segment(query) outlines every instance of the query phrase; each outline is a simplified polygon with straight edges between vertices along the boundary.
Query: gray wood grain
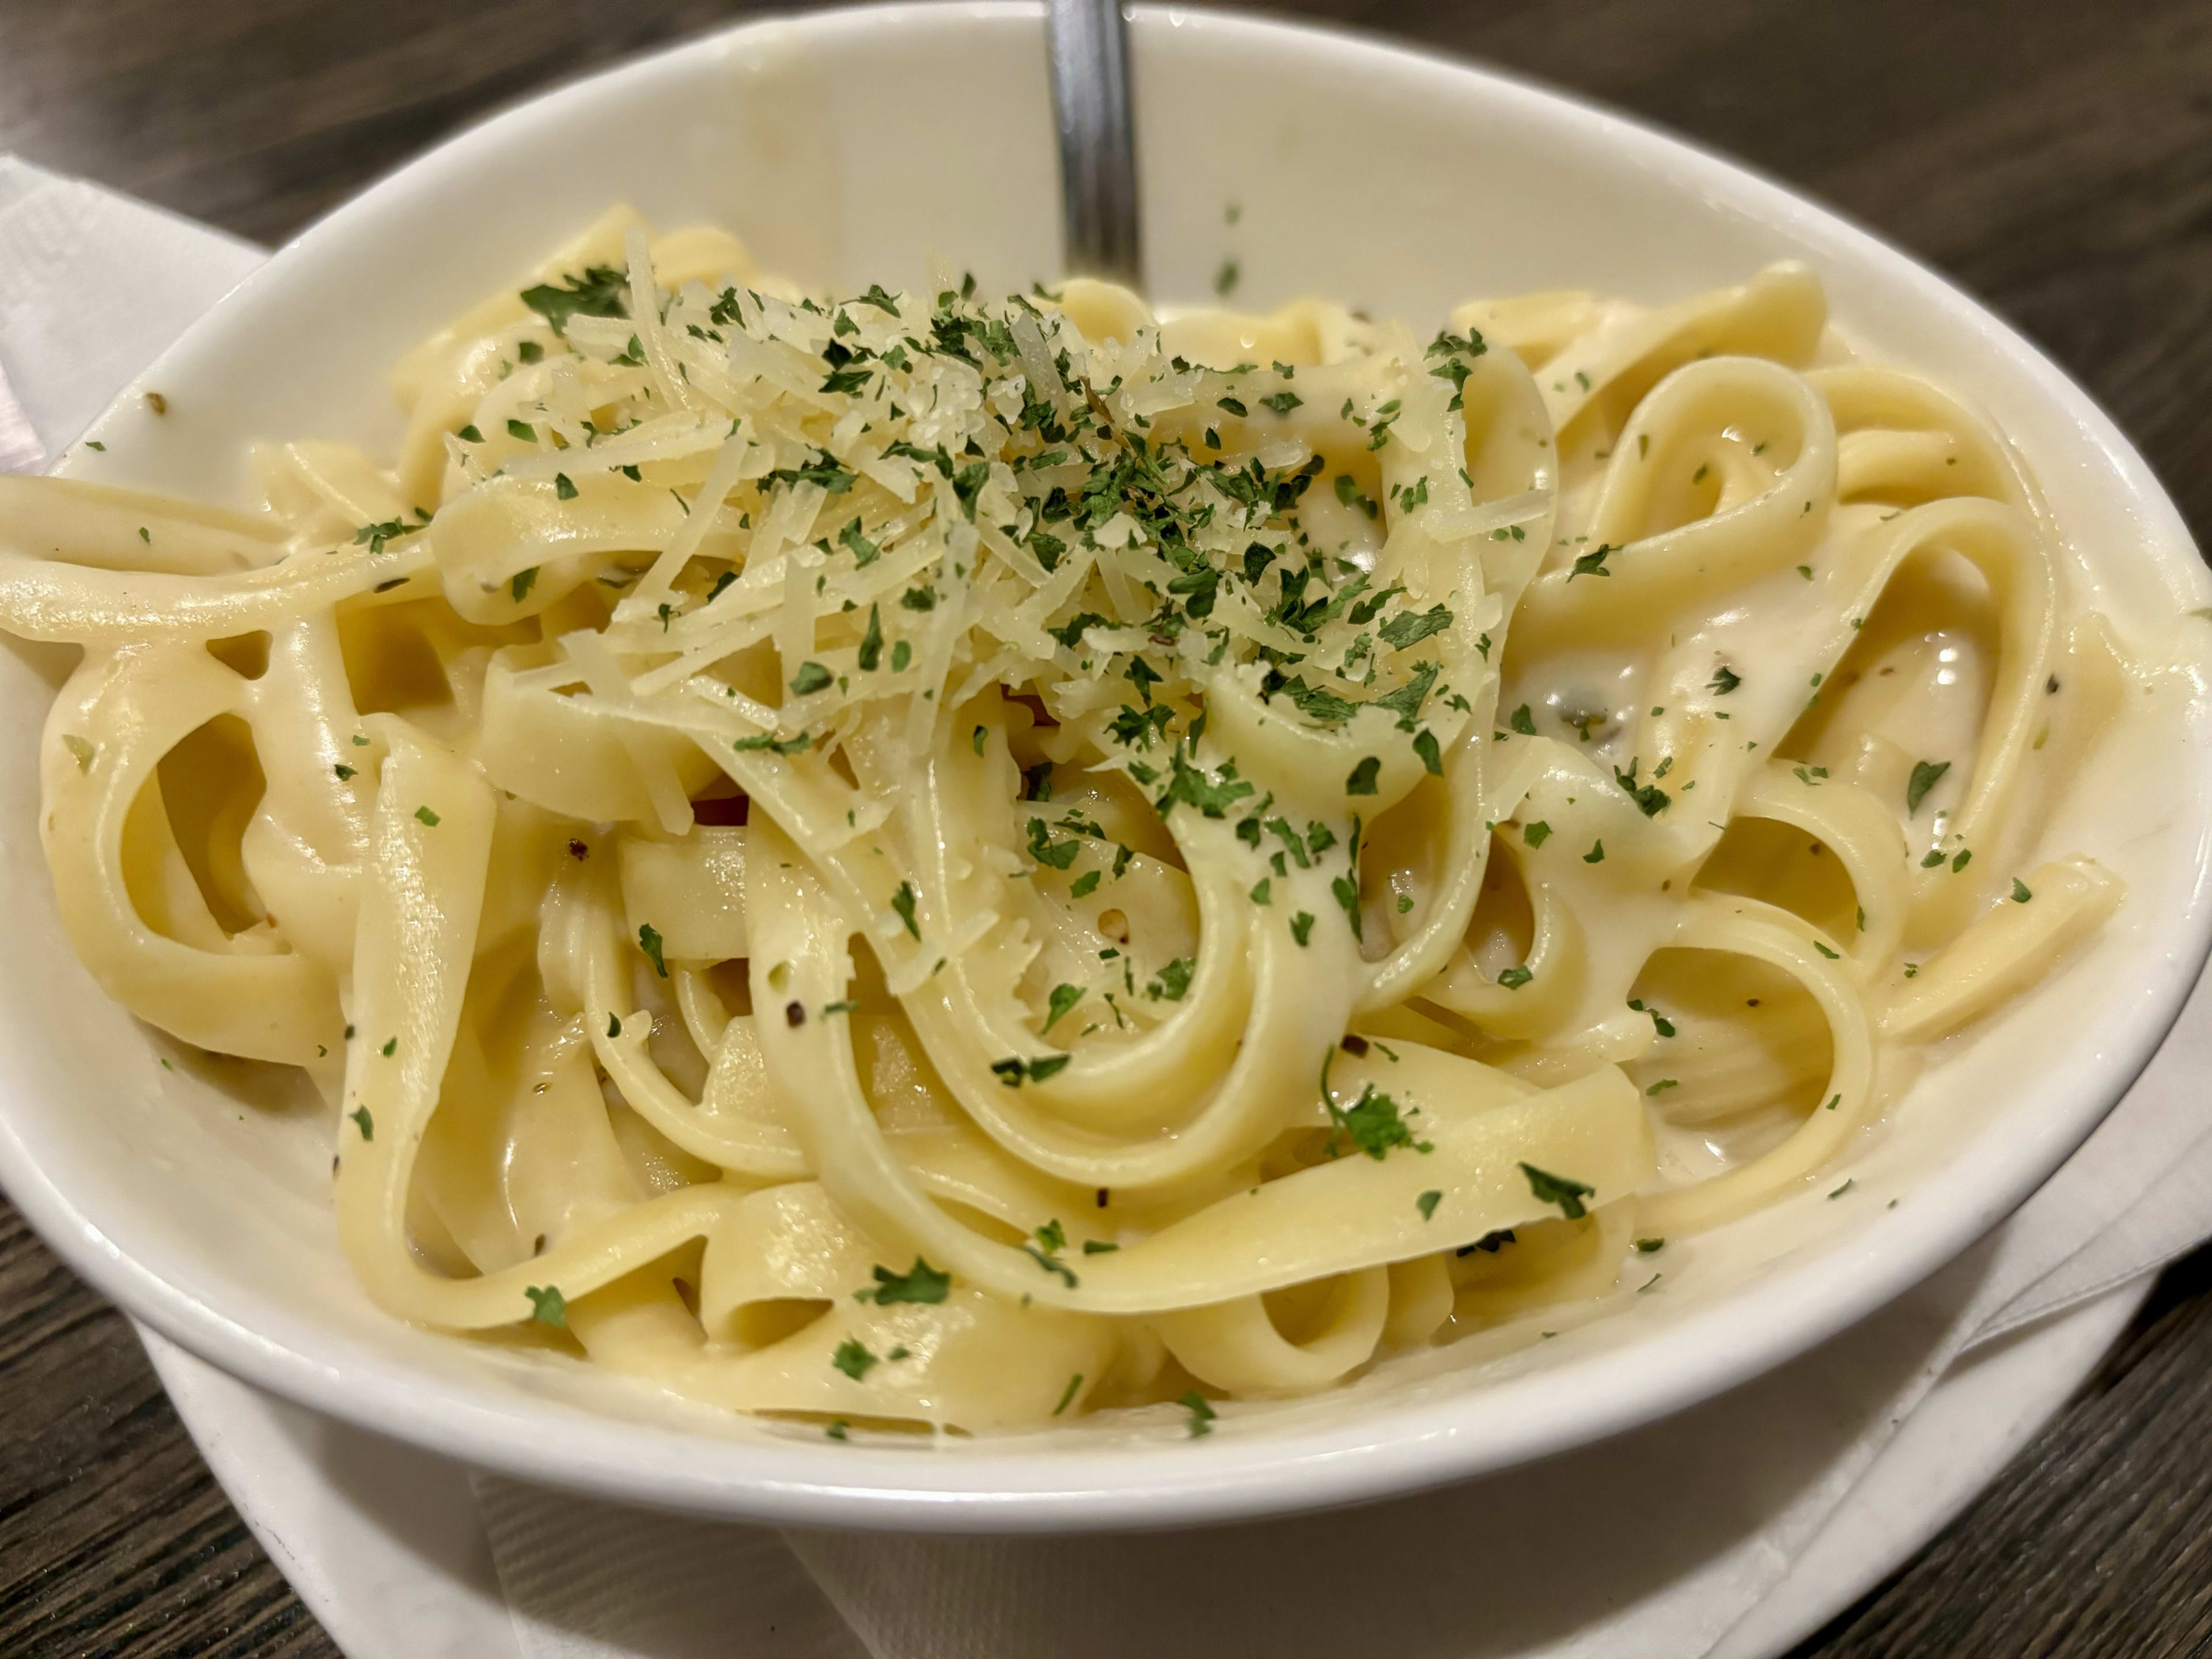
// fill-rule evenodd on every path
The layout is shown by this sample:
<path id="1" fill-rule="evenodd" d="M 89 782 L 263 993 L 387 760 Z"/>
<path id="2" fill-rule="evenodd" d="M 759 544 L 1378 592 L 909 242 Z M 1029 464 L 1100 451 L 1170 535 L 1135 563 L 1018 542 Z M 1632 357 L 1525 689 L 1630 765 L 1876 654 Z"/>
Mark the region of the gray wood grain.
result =
<path id="1" fill-rule="evenodd" d="M 1480 6 L 1319 0 L 1279 6 L 1504 64 L 1662 122 L 1826 199 L 1972 288 L 2038 340 L 2113 412 L 2167 482 L 2202 544 L 2212 526 L 2212 7 L 2197 0 L 2114 3 L 1717 0 L 1492 0 Z M 555 82 L 747 12 L 695 0 L 0 0 L 0 145 L 264 240 L 276 240 L 459 125 Z M 0 1654 L 35 1659 L 191 1655 L 230 1659 L 307 1659 L 335 1654 L 202 1468 L 125 1326 L 0 1206 Z M 1802 1649 L 1796 1658 L 2142 1659 L 2212 1653 L 2212 1253 L 2179 1266 L 2095 1380 L 1966 1515 L 1891 1582 Z"/>

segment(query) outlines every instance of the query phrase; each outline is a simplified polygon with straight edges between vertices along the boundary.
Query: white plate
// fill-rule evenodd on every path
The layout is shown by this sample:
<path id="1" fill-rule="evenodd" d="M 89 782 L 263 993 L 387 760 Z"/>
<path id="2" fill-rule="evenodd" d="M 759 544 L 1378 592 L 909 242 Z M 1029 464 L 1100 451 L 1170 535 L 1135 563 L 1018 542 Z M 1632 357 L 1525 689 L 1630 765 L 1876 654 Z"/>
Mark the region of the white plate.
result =
<path id="1" fill-rule="evenodd" d="M 468 1473 L 462 1466 L 349 1428 L 240 1383 L 142 1327 L 141 1336 L 173 1402 L 222 1487 L 308 1608 L 350 1659 L 522 1659 Z M 1908 1559 L 1992 1480 L 2094 1370 L 2149 1291 L 2149 1276 L 1974 1353 L 1935 1388 L 1777 1585 L 1710 1659 L 1772 1659 L 1819 1628 Z M 1685 1528 L 1723 1548 L 1737 1536 L 1678 1498 L 1679 1515 L 1668 1512 L 1664 1492 L 1648 1492 L 1639 1518 L 1653 1536 Z M 1863 1326 L 1812 1356 L 1848 1373 L 1873 1334 Z M 787 1595 L 795 1619 L 778 1621 L 787 1641 L 795 1622 L 836 1619 L 826 1598 Z M 708 1659 L 708 1649 L 655 1644 L 650 1659 Z M 1543 1615 L 1547 1583 L 1525 1591 L 1522 1613 Z M 715 1645 L 711 1659 L 757 1659 L 744 1645 Z M 815 1650 L 797 1642 L 758 1650 L 758 1658 Z M 599 1505 L 579 1506 L 578 1525 L 600 1525 Z M 1755 1391 L 1789 1388 L 1786 1373 L 1749 1385 Z M 719 1626 L 730 1641 L 751 1626 L 735 1618 Z M 1644 1438 L 1680 1432 L 1671 1421 L 1638 1431 Z M 805 1589 L 799 1574 L 777 1576 L 789 1589 Z M 1818 1440 L 1822 1430 L 1808 1419 L 1799 1430 Z M 1747 1459 L 1761 1455 L 1755 1442 L 1737 1448 Z M 1204 1534 L 1185 1538 L 1202 1552 Z"/>
<path id="2" fill-rule="evenodd" d="M 0 668 L 0 894 L 12 928 L 0 975 L 0 1182 L 73 1265 L 137 1317 L 233 1374 L 364 1427 L 526 1479 L 701 1512 L 810 1524 L 977 1530 L 1188 1523 L 1353 1501 L 1498 1469 L 1647 1422 L 1754 1376 L 1880 1307 L 1996 1223 L 2077 1146 L 2154 1049 L 2201 963 L 2207 933 L 2212 708 L 2177 676 L 2142 703 L 2163 735 L 2130 757 L 2100 759 L 2051 845 L 2090 850 L 2127 878 L 2129 905 L 2095 942 L 2000 1022 L 1941 1057 L 1894 1121 L 1853 1156 L 1854 1199 L 1827 1204 L 1818 1190 L 1675 1249 L 1662 1291 L 1477 1375 L 1466 1346 L 1317 1400 L 1233 1409 L 1204 1443 L 1094 1425 L 927 1452 L 850 1443 L 678 1408 L 605 1376 L 401 1326 L 370 1306 L 334 1248 L 326 1189 L 331 1127 L 320 1114 L 252 1115 L 228 1096 L 234 1068 L 158 1069 L 159 1042 L 99 994 L 62 939 L 35 841 L 34 728 L 47 684 L 13 655 Z M 920 280 L 923 249 L 942 250 L 998 286 L 1054 273 L 1054 188 L 1036 9 L 945 4 L 825 14 L 747 27 L 562 89 L 462 136 L 350 204 L 276 256 L 147 373 L 168 416 L 126 394 L 66 470 L 185 493 L 245 495 L 241 435 L 321 434 L 390 450 L 399 429 L 385 379 L 404 349 L 619 196 L 665 224 L 717 218 L 746 234 L 769 264 L 846 289 Z M 1264 304 L 1308 289 L 1425 321 L 1465 295 L 1576 283 L 1655 300 L 1730 280 L 1776 257 L 1808 258 L 1826 277 L 1838 315 L 1872 349 L 1920 365 L 1984 404 L 2026 452 L 2068 534 L 2070 574 L 2151 658 L 2178 657 L 2177 620 L 2212 595 L 2179 519 L 2140 459 L 2083 394 L 2016 335 L 1940 280 L 1819 208 L 1675 141 L 1504 78 L 1370 43 L 1248 19 L 1149 10 L 1134 30 L 1154 286 L 1164 300 L 1201 298 L 1225 254 L 1247 273 L 1237 299 Z"/>

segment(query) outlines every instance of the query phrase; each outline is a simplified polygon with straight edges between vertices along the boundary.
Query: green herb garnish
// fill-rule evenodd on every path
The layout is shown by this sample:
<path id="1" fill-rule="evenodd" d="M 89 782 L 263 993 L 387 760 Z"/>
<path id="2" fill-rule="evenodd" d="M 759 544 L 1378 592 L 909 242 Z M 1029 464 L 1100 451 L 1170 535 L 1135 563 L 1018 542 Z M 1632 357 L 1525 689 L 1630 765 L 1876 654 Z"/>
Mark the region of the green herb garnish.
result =
<path id="1" fill-rule="evenodd" d="M 1567 1219 L 1581 1219 L 1589 1213 L 1582 1200 L 1595 1195 L 1595 1188 L 1589 1185 L 1553 1175 L 1524 1161 L 1518 1165 L 1528 1180 L 1533 1194 L 1539 1202 L 1557 1205 Z"/>
<path id="2" fill-rule="evenodd" d="M 565 1327 L 565 1298 L 557 1286 L 527 1286 L 524 1293 L 532 1304 L 532 1317 L 535 1322 L 557 1328 Z"/>
<path id="3" fill-rule="evenodd" d="M 1938 763 L 1922 760 L 1914 764 L 1906 788 L 1905 798 L 1909 817 L 1914 815 L 1932 787 L 1950 769 L 1951 763 L 1947 761 Z"/>
<path id="4" fill-rule="evenodd" d="M 897 1304 L 936 1304 L 945 1302 L 951 1284 L 951 1274 L 933 1268 L 918 1255 L 911 1269 L 905 1274 L 896 1273 L 879 1264 L 872 1268 L 874 1285 L 854 1292 L 855 1300 L 884 1305 Z"/>
<path id="5" fill-rule="evenodd" d="M 627 317 L 628 272 L 607 266 L 589 266 L 582 273 L 557 284 L 538 284 L 521 291 L 520 296 L 526 306 L 543 317 L 556 336 L 564 336 L 567 322 L 574 316 Z"/>

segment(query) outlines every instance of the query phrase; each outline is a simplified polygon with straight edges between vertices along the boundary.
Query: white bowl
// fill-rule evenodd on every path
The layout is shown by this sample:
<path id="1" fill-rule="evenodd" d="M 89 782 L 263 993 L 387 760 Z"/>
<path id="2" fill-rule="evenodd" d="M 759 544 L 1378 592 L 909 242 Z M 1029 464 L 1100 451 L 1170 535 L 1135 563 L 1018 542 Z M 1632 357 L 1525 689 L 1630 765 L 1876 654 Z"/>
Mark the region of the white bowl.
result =
<path id="1" fill-rule="evenodd" d="M 58 923 L 37 843 L 34 743 L 53 659 L 27 651 L 0 658 L 0 866 L 12 928 L 0 975 L 0 1181 L 37 1228 L 109 1297 L 198 1354 L 248 1381 L 373 1430 L 522 1477 L 657 1505 L 785 1522 L 972 1530 L 1180 1524 L 1354 1501 L 1489 1471 L 1618 1431 L 1722 1390 L 1808 1347 L 1922 1279 L 2012 1209 L 2090 1132 L 2155 1050 L 2206 952 L 2212 722 L 2198 672 L 2166 675 L 2142 701 L 2142 746 L 2095 763 L 2051 845 L 2093 852 L 2129 882 L 2126 907 L 2089 948 L 2008 1013 L 1945 1050 L 1892 1120 L 1853 1153 L 1854 1201 L 1808 1194 L 1670 1251 L 1664 1288 L 1516 1355 L 1461 1343 L 1311 1401 L 1229 1410 L 1210 1438 L 1109 1420 L 1051 1434 L 902 1449 L 708 1415 L 574 1366 L 402 1326 L 370 1306 L 336 1249 L 326 1190 L 332 1131 L 321 1108 L 244 1106 L 249 1069 L 197 1058 L 131 1021 L 79 969 Z M 838 287 L 921 285 L 933 252 L 1000 290 L 1057 274 L 1056 175 L 1037 7 L 942 4 L 832 13 L 750 25 L 567 87 L 464 134 L 368 191 L 280 252 L 147 374 L 169 414 L 126 394 L 64 466 L 74 474 L 246 503 L 245 439 L 317 434 L 391 452 L 401 431 L 386 378 L 404 349 L 621 198 L 665 227 L 714 220 L 738 230 L 768 266 Z M 1204 299 L 1225 258 L 1242 266 L 1237 301 L 1266 306 L 1310 291 L 1428 325 L 1462 297 L 1569 284 L 1662 301 L 1794 256 L 1819 268 L 1839 320 L 1871 351 L 1923 367 L 1984 404 L 2026 453 L 2067 534 L 2070 577 L 2151 659 L 2202 659 L 2212 588 L 2173 507 L 2112 422 L 2033 347 L 1954 289 L 1828 212 L 1669 137 L 1498 76 L 1343 35 L 1224 15 L 1147 9 L 1133 27 L 1152 286 L 1164 301 Z"/>

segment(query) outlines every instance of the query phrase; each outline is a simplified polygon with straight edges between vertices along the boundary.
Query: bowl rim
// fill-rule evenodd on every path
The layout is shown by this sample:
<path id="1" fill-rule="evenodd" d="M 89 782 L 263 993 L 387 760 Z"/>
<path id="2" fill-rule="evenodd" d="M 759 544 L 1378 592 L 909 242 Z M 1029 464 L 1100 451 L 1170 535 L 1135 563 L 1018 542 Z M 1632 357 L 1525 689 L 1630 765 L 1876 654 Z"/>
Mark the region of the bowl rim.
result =
<path id="1" fill-rule="evenodd" d="M 280 1316 L 283 1334 L 246 1324 L 123 1249 L 40 1168 L 15 1124 L 0 1115 L 0 1182 L 34 1228 L 106 1297 L 204 1359 L 257 1387 L 376 1433 L 520 1479 L 652 1507 L 787 1524 L 972 1533 L 1189 1526 L 1314 1510 L 1404 1494 L 1525 1463 L 1637 1428 L 1750 1380 L 1856 1322 L 1939 1269 L 2018 1206 L 2089 1135 L 2148 1064 L 2178 1016 L 2212 945 L 2212 826 L 2195 824 L 2193 882 L 2162 951 L 2094 1057 L 2076 1044 L 2055 1074 L 2084 1105 L 2016 1126 L 2002 1178 L 1979 1182 L 1970 1203 L 1908 1206 L 1889 1218 L 1878 1247 L 1862 1238 L 1821 1249 L 1638 1341 L 1573 1361 L 1574 1387 L 1559 1388 L 1559 1370 L 1505 1379 L 1364 1414 L 1351 1425 L 1216 1437 L 1172 1457 L 1121 1448 L 979 1449 L 940 1457 L 866 1445 L 719 1440 L 518 1395 L 494 1404 L 478 1386 L 429 1373 L 356 1339 Z M 2111 466 L 2152 528 L 2191 548 L 2186 526 L 2146 464 L 2094 401 L 2033 344 L 1943 277 L 1853 222 L 1748 167 L 1636 119 L 1521 77 L 1343 28 L 1179 7 L 1138 6 L 1140 54 L 1193 27 L 1266 49 L 1328 55 L 1334 72 L 1399 82 L 1438 97 L 1487 100 L 1622 149 L 1753 220 L 1887 269 L 1932 308 L 2013 363 Z M 755 19 L 641 56 L 533 95 L 448 137 L 318 219 L 208 313 L 250 308 L 305 255 L 347 236 L 352 223 L 468 167 L 477 153 L 610 90 L 664 75 L 757 37 L 835 40 L 853 30 L 958 30 L 979 21 L 1040 20 L 1039 0 L 909 0 Z M 117 398 L 119 408 L 206 329 L 204 317 Z"/>

